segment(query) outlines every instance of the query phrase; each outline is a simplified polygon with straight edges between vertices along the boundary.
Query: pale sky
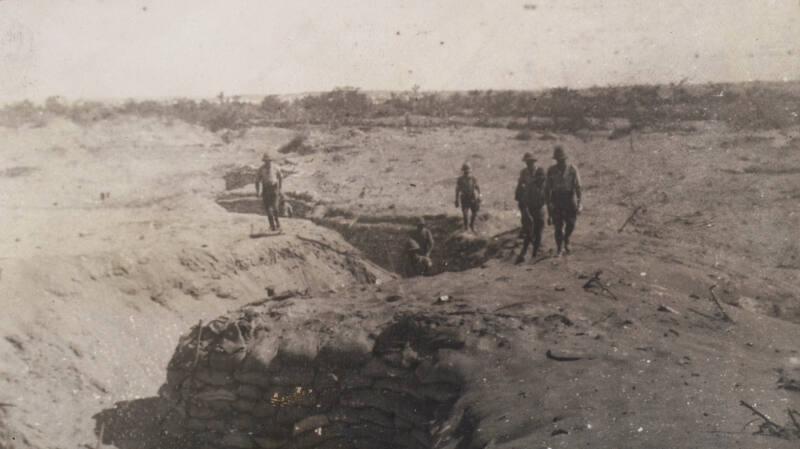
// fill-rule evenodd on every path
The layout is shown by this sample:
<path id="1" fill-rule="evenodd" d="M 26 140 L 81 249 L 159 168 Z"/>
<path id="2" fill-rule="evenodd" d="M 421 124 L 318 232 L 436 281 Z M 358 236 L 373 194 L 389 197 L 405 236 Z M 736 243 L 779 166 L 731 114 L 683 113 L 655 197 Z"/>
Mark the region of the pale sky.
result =
<path id="1" fill-rule="evenodd" d="M 0 0 L 0 101 L 25 98 L 41 99 L 54 94 L 74 98 L 212 96 L 221 91 L 231 94 L 289 93 L 325 90 L 342 85 L 371 90 L 406 90 L 417 84 L 424 90 L 497 89 L 533 89 L 556 86 L 582 87 L 615 84 L 677 82 L 685 78 L 690 82 L 800 79 L 800 0 L 389 0 L 283 1 L 259 0 Z"/>

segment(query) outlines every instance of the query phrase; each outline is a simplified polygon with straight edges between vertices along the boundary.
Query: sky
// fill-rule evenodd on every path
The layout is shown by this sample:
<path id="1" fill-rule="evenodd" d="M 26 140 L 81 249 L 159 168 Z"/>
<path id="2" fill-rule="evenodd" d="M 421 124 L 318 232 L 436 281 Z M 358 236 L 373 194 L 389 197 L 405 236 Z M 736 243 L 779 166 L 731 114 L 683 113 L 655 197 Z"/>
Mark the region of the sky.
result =
<path id="1" fill-rule="evenodd" d="M 222 90 L 228 95 L 301 93 L 350 86 L 368 90 L 406 90 L 418 85 L 423 90 L 502 89 L 537 89 L 556 86 L 581 87 L 642 83 L 772 80 L 800 80 L 800 0 L 385 0 L 287 1 L 247 0 L 0 0 L 0 101 L 39 100 L 55 95 L 71 99 L 98 98 L 212 97 Z"/>

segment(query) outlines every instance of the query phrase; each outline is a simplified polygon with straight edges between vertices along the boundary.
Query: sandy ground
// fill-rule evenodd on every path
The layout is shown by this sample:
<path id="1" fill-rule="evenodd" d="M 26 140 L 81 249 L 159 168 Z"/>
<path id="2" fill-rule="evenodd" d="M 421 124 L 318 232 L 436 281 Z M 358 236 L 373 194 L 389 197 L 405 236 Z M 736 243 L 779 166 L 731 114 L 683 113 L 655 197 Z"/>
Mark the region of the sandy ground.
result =
<path id="1" fill-rule="evenodd" d="M 179 337 L 192 325 L 264 297 L 265 288 L 310 290 L 315 299 L 291 302 L 300 323 L 309 318 L 308 304 L 343 310 L 365 310 L 364 323 L 374 323 L 399 310 L 429 312 L 436 297 L 446 294 L 464 309 L 463 328 L 489 337 L 474 340 L 474 359 L 493 362 L 477 365 L 462 406 L 472 406 L 485 429 L 473 447 L 665 447 L 776 447 L 793 447 L 791 442 L 751 434 L 755 427 L 739 400 L 755 403 L 772 417 L 784 421 L 786 407 L 800 408 L 798 392 L 778 387 L 779 372 L 800 378 L 798 353 L 800 241 L 797 199 L 800 195 L 800 132 L 794 130 L 742 134 L 713 123 L 694 123 L 695 131 L 645 133 L 612 142 L 604 132 L 582 137 L 556 136 L 580 168 L 585 188 L 585 207 L 575 238 L 575 253 L 567 259 L 512 265 L 514 239 L 497 240 L 506 250 L 482 268 L 423 279 L 391 281 L 392 275 L 365 260 L 336 233 L 302 220 L 286 221 L 286 235 L 253 239 L 248 235 L 265 227 L 263 216 L 228 213 L 213 201 L 224 189 L 223 175 L 236 166 L 256 164 L 262 151 L 276 149 L 295 133 L 285 129 L 252 129 L 229 145 L 201 128 L 155 120 L 115 119 L 84 128 L 58 120 L 40 128 L 0 129 L 0 293 L 5 312 L 0 319 L 0 446 L 69 448 L 96 443 L 94 416 L 121 401 L 154 396 L 165 377 L 165 368 Z M 462 162 L 470 161 L 483 187 L 485 203 L 480 232 L 485 238 L 518 225 L 512 193 L 524 151 L 534 151 L 547 166 L 553 140 L 517 141 L 509 130 L 470 128 L 394 129 L 312 129 L 312 155 L 281 154 L 281 165 L 291 173 L 285 187 L 359 216 L 406 217 L 419 214 L 459 213 L 452 205 L 454 181 Z M 580 285 L 599 269 L 617 300 Z M 707 289 L 714 284 L 735 324 L 717 318 Z M 580 355 L 580 362 L 555 362 L 545 357 L 546 349 Z M 621 233 L 616 232 L 632 209 L 645 207 Z M 382 300 L 393 291 L 405 299 L 389 306 Z M 545 249 L 553 247 L 548 229 Z"/>

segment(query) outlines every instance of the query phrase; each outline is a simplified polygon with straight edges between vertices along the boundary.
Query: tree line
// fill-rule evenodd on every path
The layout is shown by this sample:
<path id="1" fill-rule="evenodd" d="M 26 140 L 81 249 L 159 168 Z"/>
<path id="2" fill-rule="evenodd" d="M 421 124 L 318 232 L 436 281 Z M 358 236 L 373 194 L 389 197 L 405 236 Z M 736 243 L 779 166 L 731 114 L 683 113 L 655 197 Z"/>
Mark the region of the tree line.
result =
<path id="1" fill-rule="evenodd" d="M 344 87 L 288 100 L 276 95 L 265 96 L 259 103 L 219 94 L 215 99 L 133 100 L 117 104 L 89 101 L 67 102 L 58 97 L 49 98 L 41 104 L 25 101 L 7 105 L 0 112 L 0 123 L 11 126 L 39 121 L 51 116 L 61 116 L 82 124 L 89 123 L 121 115 L 172 118 L 203 126 L 212 131 L 242 128 L 257 125 L 290 126 L 298 124 L 356 125 L 390 123 L 413 127 L 416 117 L 438 118 L 437 124 L 456 118 L 472 120 L 466 124 L 481 126 L 503 126 L 533 129 L 537 127 L 571 131 L 607 125 L 609 120 L 624 119 L 636 128 L 681 121 L 720 120 L 739 128 L 780 128 L 800 123 L 800 95 L 780 84 L 758 83 L 748 85 L 718 84 L 687 86 L 682 84 L 597 87 L 586 89 L 555 88 L 541 91 L 473 90 L 462 92 L 424 92 L 417 86 L 408 91 L 392 93 L 379 97 L 352 87 Z M 385 122 L 389 118 L 403 118 L 399 121 Z"/>

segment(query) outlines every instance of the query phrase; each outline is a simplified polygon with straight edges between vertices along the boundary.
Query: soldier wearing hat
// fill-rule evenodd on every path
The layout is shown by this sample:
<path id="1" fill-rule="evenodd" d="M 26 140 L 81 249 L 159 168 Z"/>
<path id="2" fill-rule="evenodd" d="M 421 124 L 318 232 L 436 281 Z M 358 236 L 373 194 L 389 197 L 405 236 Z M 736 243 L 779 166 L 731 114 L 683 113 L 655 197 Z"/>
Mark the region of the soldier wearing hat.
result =
<path id="1" fill-rule="evenodd" d="M 431 258 L 431 253 L 434 247 L 434 239 L 430 230 L 426 227 L 426 223 L 423 217 L 419 217 L 416 222 L 416 228 L 409 236 L 407 244 L 408 266 L 411 275 L 428 275 L 433 265 Z"/>
<path id="2" fill-rule="evenodd" d="M 578 214 L 582 211 L 581 196 L 581 183 L 579 173 L 575 165 L 567 163 L 567 154 L 561 146 L 555 146 L 553 156 L 557 163 L 547 170 L 545 193 L 550 220 L 555 228 L 555 239 L 557 247 L 557 256 L 570 252 L 570 237 L 575 227 Z"/>
<path id="3" fill-rule="evenodd" d="M 268 219 L 271 231 L 280 231 L 279 213 L 281 197 L 282 181 L 282 175 L 279 169 L 273 165 L 269 154 L 265 154 L 262 158 L 263 164 L 257 171 L 255 184 L 256 190 L 256 194 L 261 196 Z"/>
<path id="4" fill-rule="evenodd" d="M 462 174 L 457 181 L 455 196 L 455 206 L 462 209 L 464 230 L 470 230 L 475 232 L 474 225 L 477 214 L 480 208 L 481 196 L 480 188 L 477 179 L 471 173 L 471 168 L 470 164 L 465 162 L 462 166 Z"/>
<path id="5" fill-rule="evenodd" d="M 541 239 L 545 221 L 544 208 L 546 204 L 545 193 L 545 185 L 546 177 L 544 171 L 541 167 L 536 167 L 536 159 L 534 155 L 526 152 L 523 157 L 526 167 L 520 173 L 515 193 L 515 198 L 518 203 L 522 219 L 521 233 L 524 240 L 523 247 L 517 259 L 517 263 L 523 262 L 528 248 L 532 243 L 532 256 L 536 257 L 541 245 Z"/>

